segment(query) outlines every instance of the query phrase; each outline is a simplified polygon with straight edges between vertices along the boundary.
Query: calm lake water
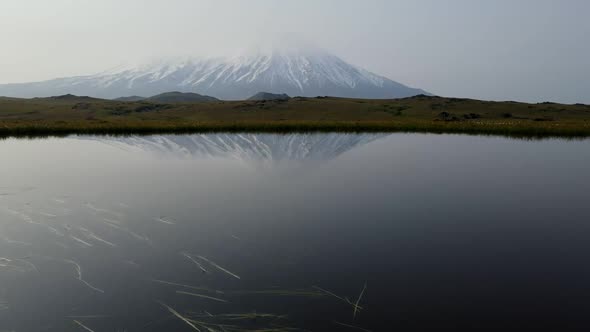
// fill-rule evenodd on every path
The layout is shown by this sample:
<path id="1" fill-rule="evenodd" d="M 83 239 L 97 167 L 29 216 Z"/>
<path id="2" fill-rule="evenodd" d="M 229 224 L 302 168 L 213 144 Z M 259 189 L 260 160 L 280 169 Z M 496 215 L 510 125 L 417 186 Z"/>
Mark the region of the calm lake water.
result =
<path id="1" fill-rule="evenodd" d="M 115 137 L 78 137 L 0 141 L 0 331 L 400 331 L 539 327 L 572 330 L 590 328 L 590 141 L 543 140 L 531 141 L 489 137 L 407 134 L 210 134 L 181 136 Z"/>

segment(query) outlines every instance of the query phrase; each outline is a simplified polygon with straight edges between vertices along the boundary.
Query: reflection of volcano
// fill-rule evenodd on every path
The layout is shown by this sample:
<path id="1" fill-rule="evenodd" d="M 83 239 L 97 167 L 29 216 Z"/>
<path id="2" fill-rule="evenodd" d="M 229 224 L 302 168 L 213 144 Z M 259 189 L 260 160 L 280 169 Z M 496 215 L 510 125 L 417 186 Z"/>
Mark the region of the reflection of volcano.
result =
<path id="1" fill-rule="evenodd" d="M 207 134 L 185 135 L 145 136 L 117 137 L 94 137 L 93 139 L 125 149 L 138 149 L 168 156 L 198 158 L 226 158 L 249 161 L 312 160 L 325 160 L 332 159 L 348 151 L 386 136 L 388 134 L 343 134 L 339 133 L 323 134 Z"/>

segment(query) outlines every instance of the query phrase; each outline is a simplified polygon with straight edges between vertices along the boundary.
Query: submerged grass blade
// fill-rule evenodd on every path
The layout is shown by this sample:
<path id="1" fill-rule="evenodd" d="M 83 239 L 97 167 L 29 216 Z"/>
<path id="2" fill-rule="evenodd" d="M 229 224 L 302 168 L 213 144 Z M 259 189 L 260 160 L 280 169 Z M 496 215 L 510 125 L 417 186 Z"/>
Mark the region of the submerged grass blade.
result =
<path id="1" fill-rule="evenodd" d="M 363 308 L 360 306 L 351 302 L 348 298 L 343 298 L 333 293 L 318 286 L 313 286 L 311 287 L 327 294 L 336 298 L 354 307 L 355 309 L 358 308 L 358 310 L 362 310 Z"/>
<path id="2" fill-rule="evenodd" d="M 203 260 L 220 270 L 230 275 L 235 278 L 240 279 L 241 279 L 239 276 L 218 265 L 217 264 L 202 256 L 197 256 L 198 258 Z"/>
<path id="3" fill-rule="evenodd" d="M 16 240 L 10 239 L 6 237 L 0 237 L 0 238 L 8 244 L 12 244 L 26 246 L 32 246 L 32 243 L 25 242 Z"/>
<path id="4" fill-rule="evenodd" d="M 337 321 L 333 321 L 333 323 L 339 325 L 353 329 L 354 329 L 366 332 L 372 332 L 371 330 L 365 329 L 361 327 L 351 325 L 343 323 Z"/>
<path id="5" fill-rule="evenodd" d="M 229 320 L 252 320 L 260 318 L 263 319 L 270 319 L 274 320 L 283 319 L 287 319 L 288 315 L 279 315 L 267 313 L 261 313 L 251 312 L 253 313 L 235 314 L 220 314 L 214 317 L 218 317 L 223 318 Z"/>
<path id="6" fill-rule="evenodd" d="M 118 224 L 112 223 L 105 220 L 101 222 L 108 226 L 119 230 L 123 230 L 123 228 Z"/>
<path id="7" fill-rule="evenodd" d="M 85 246 L 89 247 L 93 247 L 93 245 L 79 238 L 72 235 L 70 235 L 70 237 L 79 243 Z"/>
<path id="8" fill-rule="evenodd" d="M 334 297 L 341 300 L 345 302 L 348 302 L 345 299 L 333 293 L 318 286 L 312 286 L 312 288 L 316 289 Z"/>
<path id="9" fill-rule="evenodd" d="M 317 297 L 326 296 L 322 293 L 313 291 L 302 289 L 304 290 L 298 290 L 276 289 L 272 289 L 270 290 L 262 290 L 240 291 L 231 291 L 231 295 L 264 295 L 287 296 L 292 296 L 313 297 Z"/>
<path id="10" fill-rule="evenodd" d="M 37 272 L 39 272 L 39 270 L 36 265 L 24 259 L 20 259 L 18 258 L 14 260 L 17 261 L 21 262 L 30 267 Z"/>
<path id="11" fill-rule="evenodd" d="M 212 327 L 221 328 L 223 331 L 223 326 L 227 327 L 231 327 L 233 331 L 248 331 L 246 330 L 241 330 L 243 329 L 235 330 L 236 329 L 240 328 L 236 326 L 224 325 L 222 325 L 195 320 L 193 319 L 189 319 L 189 321 L 210 332 L 218 332 L 221 330 L 214 329 L 208 326 L 214 326 Z"/>
<path id="12" fill-rule="evenodd" d="M 205 295 L 192 293 L 183 291 L 176 291 L 177 294 L 189 295 L 190 296 L 208 299 L 220 302 L 227 303 L 229 302 L 227 301 L 222 299 L 209 296 Z"/>
<path id="13" fill-rule="evenodd" d="M 176 225 L 176 221 L 171 218 L 167 217 L 160 217 L 155 220 L 165 224 L 172 225 Z"/>
<path id="14" fill-rule="evenodd" d="M 219 290 L 214 290 L 203 287 L 199 287 L 188 285 L 177 283 L 162 280 L 156 279 L 151 279 L 152 282 L 155 282 L 169 285 L 174 286 L 178 286 L 191 289 L 197 290 L 204 291 L 221 294 L 224 294 L 224 292 Z"/>
<path id="15" fill-rule="evenodd" d="M 367 287 L 366 281 L 364 285 L 364 286 L 354 306 L 353 316 L 353 320 L 355 318 L 358 310 L 358 305 Z"/>
<path id="16" fill-rule="evenodd" d="M 98 288 L 92 285 L 86 281 L 82 278 L 82 270 L 80 265 L 76 262 L 72 260 L 63 260 L 66 262 L 74 265 L 77 273 L 77 275 L 76 279 L 77 279 L 91 289 L 97 292 L 104 293 L 105 293 L 104 290 Z"/>
<path id="17" fill-rule="evenodd" d="M 108 223 L 119 225 L 121 224 L 121 221 L 116 220 L 108 218 L 103 218 L 103 222 L 104 221 Z"/>
<path id="18" fill-rule="evenodd" d="M 95 331 L 86 326 L 79 321 L 77 320 L 73 320 L 73 322 L 77 324 L 79 326 L 85 330 L 89 332 L 95 332 Z"/>
<path id="19" fill-rule="evenodd" d="M 113 215 L 119 217 L 123 217 L 123 214 L 119 213 L 118 212 L 102 208 L 99 208 L 95 206 L 91 203 L 86 201 L 85 206 L 88 208 L 98 213 L 104 213 Z"/>
<path id="20" fill-rule="evenodd" d="M 67 318 L 78 319 L 102 319 L 112 317 L 108 315 L 73 315 L 71 316 L 67 316 Z"/>
<path id="21" fill-rule="evenodd" d="M 195 264 L 196 264 L 199 269 L 204 273 L 209 273 L 209 271 L 205 269 L 202 265 L 189 254 L 187 252 L 183 252 L 182 255 L 191 261 Z"/>
<path id="22" fill-rule="evenodd" d="M 158 301 L 158 303 L 164 307 L 171 313 L 176 317 L 181 320 L 192 328 L 196 331 L 201 332 L 201 330 L 196 326 L 188 319 L 183 316 L 179 313 L 169 306 L 162 302 Z"/>
<path id="23" fill-rule="evenodd" d="M 117 247 L 117 245 L 101 238 L 94 234 L 95 233 L 92 233 L 88 234 L 88 237 L 100 242 L 101 242 L 108 245 L 112 247 Z"/>

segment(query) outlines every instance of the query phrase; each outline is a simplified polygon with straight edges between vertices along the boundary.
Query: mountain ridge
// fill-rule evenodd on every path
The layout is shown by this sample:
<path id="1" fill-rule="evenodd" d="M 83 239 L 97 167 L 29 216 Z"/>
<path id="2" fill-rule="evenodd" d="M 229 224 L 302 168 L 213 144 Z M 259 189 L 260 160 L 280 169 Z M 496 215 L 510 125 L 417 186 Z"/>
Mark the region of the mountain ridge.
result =
<path id="1" fill-rule="evenodd" d="M 170 91 L 207 95 L 224 100 L 244 100 L 261 91 L 277 94 L 284 93 L 293 96 L 313 97 L 318 96 L 328 96 L 352 98 L 381 99 L 399 98 L 428 93 L 423 90 L 412 88 L 348 63 L 336 56 L 325 52 L 297 52 L 290 50 L 285 52 L 265 52 L 239 55 L 234 57 L 186 58 L 175 60 L 162 60 L 139 66 L 123 67 L 93 75 L 61 78 L 40 82 L 9 84 L 0 84 L 0 95 L 15 97 L 44 97 L 69 94 L 80 95 L 87 95 L 100 98 L 112 99 L 124 96 L 151 96 Z"/>

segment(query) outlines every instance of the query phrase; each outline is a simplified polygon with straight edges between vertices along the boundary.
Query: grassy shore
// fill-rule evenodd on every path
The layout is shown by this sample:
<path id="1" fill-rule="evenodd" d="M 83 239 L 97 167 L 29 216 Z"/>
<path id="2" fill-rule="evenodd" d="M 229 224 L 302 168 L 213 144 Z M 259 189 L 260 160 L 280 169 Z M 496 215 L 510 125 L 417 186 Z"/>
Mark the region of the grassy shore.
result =
<path id="1" fill-rule="evenodd" d="M 307 132 L 311 131 L 342 132 L 358 132 L 362 131 L 391 132 L 463 133 L 527 137 L 590 137 L 590 105 L 568 105 L 549 103 L 531 104 L 512 102 L 493 102 L 465 99 L 419 96 L 410 98 L 389 100 L 374 100 L 331 98 L 294 98 L 287 101 L 227 101 L 200 103 L 176 103 L 170 104 L 143 102 L 122 102 L 70 96 L 63 97 L 28 99 L 0 98 L 0 136 L 56 136 L 74 134 L 144 134 L 167 133 L 223 132 Z"/>

